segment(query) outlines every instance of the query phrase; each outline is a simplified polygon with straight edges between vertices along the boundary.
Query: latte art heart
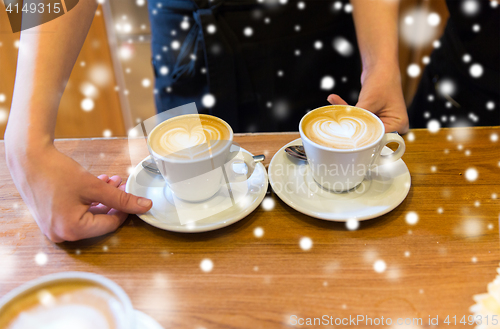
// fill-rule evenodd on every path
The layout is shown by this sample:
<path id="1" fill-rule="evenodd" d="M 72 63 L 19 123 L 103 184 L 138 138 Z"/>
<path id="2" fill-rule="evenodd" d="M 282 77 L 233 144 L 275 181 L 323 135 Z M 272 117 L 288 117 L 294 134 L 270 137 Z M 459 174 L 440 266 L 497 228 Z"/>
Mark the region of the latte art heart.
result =
<path id="1" fill-rule="evenodd" d="M 314 111 L 305 117 L 302 124 L 302 128 L 306 136 L 314 142 L 321 145 L 338 149 L 356 149 L 370 144 L 377 140 L 383 132 L 380 123 L 371 114 L 361 109 L 343 106 L 329 106 Z"/>
<path id="2" fill-rule="evenodd" d="M 155 152 L 161 155 L 174 158 L 189 159 L 200 158 L 212 154 L 218 150 L 224 142 L 229 139 L 230 133 L 227 127 L 220 121 L 216 118 L 203 115 L 186 115 L 170 119 L 163 123 L 149 135 L 150 145 Z"/>

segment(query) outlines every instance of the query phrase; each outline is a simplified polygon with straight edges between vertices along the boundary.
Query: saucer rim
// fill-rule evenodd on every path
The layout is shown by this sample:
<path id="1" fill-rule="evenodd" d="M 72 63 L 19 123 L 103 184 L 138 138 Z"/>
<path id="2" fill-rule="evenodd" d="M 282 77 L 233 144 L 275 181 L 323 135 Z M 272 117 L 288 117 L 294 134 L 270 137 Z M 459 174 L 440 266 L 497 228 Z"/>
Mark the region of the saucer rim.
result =
<path id="1" fill-rule="evenodd" d="M 174 226 L 148 219 L 153 218 L 155 217 L 149 213 L 149 211 L 143 214 L 136 214 L 139 218 L 148 224 L 163 230 L 172 232 L 183 233 L 202 233 L 217 230 L 231 225 L 245 218 L 256 209 L 262 202 L 266 195 L 269 184 L 269 177 L 266 168 L 260 161 L 256 166 L 262 170 L 264 177 L 264 186 L 261 190 L 259 197 L 242 212 L 237 213 L 237 215 L 222 219 L 217 223 L 199 226 L 198 225 L 188 228 L 187 225 L 176 225 Z M 133 184 L 130 178 L 137 175 L 141 170 L 145 170 L 142 166 L 142 162 L 152 157 L 149 154 L 147 157 L 140 161 L 132 171 L 127 180 L 125 190 L 127 193 L 131 193 L 130 186 Z M 240 150 L 241 150 L 253 156 L 253 154 L 240 146 Z M 227 209 L 231 209 L 233 206 Z"/>
<path id="2" fill-rule="evenodd" d="M 164 327 L 155 319 L 146 313 L 140 310 L 134 308 L 133 312 L 135 317 L 135 327 L 137 327 L 137 329 L 164 329 Z M 154 327 L 149 325 L 150 323 L 154 323 Z M 150 322 L 149 324 L 146 322 Z"/>
<path id="3" fill-rule="evenodd" d="M 288 195 L 282 191 L 279 193 L 275 191 L 273 187 L 276 182 L 274 179 L 272 171 L 273 166 L 277 161 L 279 155 L 289 146 L 295 145 L 302 142 L 302 138 L 298 138 L 286 144 L 275 153 L 268 166 L 268 175 L 269 183 L 273 189 L 273 193 L 277 195 L 283 202 L 295 210 L 305 215 L 322 220 L 338 222 L 347 222 L 349 219 L 338 217 L 338 214 L 328 213 L 330 214 L 325 216 L 326 212 L 322 212 L 320 213 L 298 204 L 288 198 Z M 405 162 L 401 159 L 399 159 L 406 169 L 406 172 L 408 176 L 409 183 L 408 187 L 402 186 L 407 190 L 403 193 L 401 198 L 390 206 L 383 210 L 369 215 L 351 217 L 359 221 L 363 221 L 377 218 L 390 212 L 396 208 L 406 199 L 411 187 L 411 175 Z"/>

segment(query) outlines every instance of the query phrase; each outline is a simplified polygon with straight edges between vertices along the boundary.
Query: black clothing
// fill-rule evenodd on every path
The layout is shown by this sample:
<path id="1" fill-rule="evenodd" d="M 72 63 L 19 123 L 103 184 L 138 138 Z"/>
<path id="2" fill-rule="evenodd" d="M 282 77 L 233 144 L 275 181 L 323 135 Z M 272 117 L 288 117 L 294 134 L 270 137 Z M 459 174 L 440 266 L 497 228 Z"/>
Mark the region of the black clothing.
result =
<path id="1" fill-rule="evenodd" d="M 470 3 L 478 11 L 464 9 L 465 1 L 446 0 L 450 15 L 444 33 L 440 40 L 441 46 L 433 51 L 429 63 L 425 69 L 416 94 L 408 110 L 411 128 L 417 128 L 426 127 L 429 120 L 439 119 L 441 126 L 483 126 L 500 125 L 500 5 L 488 0 L 480 0 Z M 446 83 L 452 89 L 450 94 L 450 88 L 442 88 Z"/>
<path id="2" fill-rule="evenodd" d="M 256 0 L 148 0 L 152 32 L 152 49 L 153 63 L 156 79 L 156 105 L 159 112 L 195 101 L 200 113 L 208 113 L 226 120 L 236 132 L 271 131 L 296 131 L 301 117 L 309 110 L 328 104 L 326 98 L 331 93 L 341 94 L 347 102 L 355 104 L 359 95 L 361 66 L 350 5 L 347 0 L 333 2 L 321 0 L 299 2 L 295 1 L 275 0 L 260 3 Z M 216 101 L 213 107 L 205 108 L 200 100 L 208 93 L 212 94 Z M 326 90 L 321 88 L 321 81 L 326 75 L 334 79 L 334 88 Z M 340 52 L 334 49 L 332 41 L 340 36 L 349 42 L 343 43 Z M 327 78 L 323 86 L 328 88 L 332 81 Z"/>

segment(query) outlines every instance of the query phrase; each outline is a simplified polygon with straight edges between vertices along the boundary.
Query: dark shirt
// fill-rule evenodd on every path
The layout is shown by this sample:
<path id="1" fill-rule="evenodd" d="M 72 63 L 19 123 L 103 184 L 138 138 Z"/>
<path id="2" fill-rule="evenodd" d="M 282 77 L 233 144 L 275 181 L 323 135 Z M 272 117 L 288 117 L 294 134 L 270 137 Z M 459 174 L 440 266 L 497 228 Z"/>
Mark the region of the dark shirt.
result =
<path id="1" fill-rule="evenodd" d="M 360 88 L 359 80 L 361 67 L 349 1 L 304 1 L 299 6 L 299 1 L 267 0 L 261 4 L 256 0 L 211 1 L 201 0 L 149 0 L 148 4 L 152 29 L 152 44 L 153 64 L 156 77 L 156 103 L 158 112 L 196 101 L 198 112 L 215 115 L 227 121 L 235 132 L 276 131 L 297 131 L 300 118 L 309 110 L 328 104 L 326 98 L 331 93 L 338 93 L 351 103 L 356 103 Z M 215 106 L 205 107 L 201 100 L 208 93 L 215 97 Z M 346 40 L 343 45 L 340 52 L 333 46 L 335 40 Z M 168 74 L 161 75 L 163 66 L 168 67 Z"/>
<path id="2" fill-rule="evenodd" d="M 485 126 L 500 125 L 500 4 L 487 0 L 446 0 L 450 15 L 442 37 L 441 46 L 433 51 L 429 64 L 424 71 L 416 94 L 408 110 L 410 119 L 410 126 L 414 128 L 426 127 L 430 120 L 438 120 L 443 127 L 466 126 Z M 442 88 L 446 84 L 453 87 L 450 93 L 442 92 L 450 88 Z"/>

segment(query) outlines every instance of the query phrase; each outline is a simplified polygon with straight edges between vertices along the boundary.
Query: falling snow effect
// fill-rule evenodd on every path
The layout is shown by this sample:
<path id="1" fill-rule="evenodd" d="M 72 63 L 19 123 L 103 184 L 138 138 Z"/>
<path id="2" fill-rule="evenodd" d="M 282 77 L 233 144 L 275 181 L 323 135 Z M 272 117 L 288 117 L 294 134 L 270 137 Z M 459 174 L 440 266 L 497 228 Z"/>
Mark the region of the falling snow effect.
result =
<path id="1" fill-rule="evenodd" d="M 319 41 L 315 41 L 314 44 L 314 48 L 317 50 L 321 50 L 323 48 L 323 44 L 322 42 L 318 40 Z"/>
<path id="2" fill-rule="evenodd" d="M 80 106 L 82 109 L 84 111 L 88 112 L 93 110 L 95 105 L 93 100 L 89 98 L 86 98 L 81 101 Z"/>
<path id="3" fill-rule="evenodd" d="M 203 272 L 211 272 L 213 268 L 213 262 L 209 259 L 203 259 L 200 264 L 200 267 Z"/>
<path id="4" fill-rule="evenodd" d="M 453 96 L 456 90 L 456 88 L 455 84 L 452 80 L 446 79 L 441 79 L 443 80 L 439 81 L 438 88 L 438 92 L 443 96 Z"/>
<path id="5" fill-rule="evenodd" d="M 342 37 L 336 37 L 333 41 L 333 48 L 341 55 L 345 57 L 351 56 L 354 52 L 354 48 L 350 42 L 346 39 Z"/>
<path id="6" fill-rule="evenodd" d="M 324 90 L 330 90 L 334 88 L 335 82 L 333 78 L 334 77 L 328 76 L 324 76 L 321 81 L 320 88 Z"/>
<path id="7" fill-rule="evenodd" d="M 42 252 L 38 252 L 40 253 L 36 254 L 35 259 L 36 264 L 42 266 L 46 264 L 48 260 L 48 256 L 44 253 Z"/>
<path id="8" fill-rule="evenodd" d="M 478 171 L 474 168 L 470 168 L 466 170 L 465 174 L 465 178 L 469 181 L 475 181 L 478 177 Z"/>
<path id="9" fill-rule="evenodd" d="M 413 132 L 409 132 L 406 136 L 407 141 L 411 142 L 415 140 L 415 136 Z"/>
<path id="10" fill-rule="evenodd" d="M 378 260 L 374 263 L 373 267 L 376 273 L 382 273 L 386 270 L 387 266 L 384 260 Z"/>
<path id="11" fill-rule="evenodd" d="M 407 45 L 415 47 L 424 47 L 429 45 L 429 43 L 437 37 L 439 32 L 437 28 L 440 22 L 440 18 L 438 14 L 434 13 L 430 13 L 427 9 L 417 8 L 412 8 L 401 16 L 402 18 L 399 25 L 400 29 L 400 33 L 403 40 Z"/>
<path id="12" fill-rule="evenodd" d="M 427 17 L 427 23 L 431 26 L 438 26 L 441 21 L 439 14 L 435 13 L 430 13 Z"/>
<path id="13" fill-rule="evenodd" d="M 439 121 L 438 121 L 434 119 L 428 122 L 427 127 L 428 131 L 432 133 L 437 133 L 440 129 L 441 126 Z"/>
<path id="14" fill-rule="evenodd" d="M 458 235 L 471 238 L 478 237 L 483 233 L 483 226 L 484 224 L 482 220 L 474 218 L 470 218 L 465 220 L 460 224 L 461 225 L 454 229 L 454 233 Z"/>
<path id="15" fill-rule="evenodd" d="M 247 37 L 251 37 L 253 34 L 253 29 L 251 27 L 247 27 L 243 30 L 243 34 Z"/>
<path id="16" fill-rule="evenodd" d="M 475 0 L 465 0 L 467 1 L 463 1 L 461 8 L 464 14 L 468 15 L 469 16 L 474 16 L 479 13 L 480 8 L 480 4 L 479 1 Z"/>
<path id="17" fill-rule="evenodd" d="M 167 75 L 169 71 L 167 66 L 161 66 L 159 70 L 160 74 L 163 75 Z"/>
<path id="18" fill-rule="evenodd" d="M 151 81 L 149 79 L 145 78 L 146 79 L 143 79 L 141 83 L 144 88 L 147 88 L 151 86 Z"/>
<path id="19" fill-rule="evenodd" d="M 418 222 L 419 218 L 418 214 L 416 212 L 412 211 L 411 211 L 407 213 L 405 219 L 407 224 L 411 225 L 415 225 Z"/>
<path id="20" fill-rule="evenodd" d="M 346 224 L 346 228 L 351 231 L 356 230 L 359 228 L 359 221 L 355 218 L 351 218 L 347 220 Z"/>
<path id="21" fill-rule="evenodd" d="M 180 42 L 176 40 L 173 40 L 171 43 L 171 48 L 175 50 L 178 50 L 180 47 Z"/>
<path id="22" fill-rule="evenodd" d="M 5 94 L 0 94 L 0 103 L 2 103 L 6 101 L 6 97 Z"/>
<path id="23" fill-rule="evenodd" d="M 420 75 L 421 71 L 420 66 L 417 64 L 410 64 L 408 67 L 407 72 L 410 77 L 418 77 Z"/>
<path id="24" fill-rule="evenodd" d="M 264 230 L 260 227 L 256 227 L 254 230 L 254 236 L 257 238 L 261 238 L 264 234 Z"/>
<path id="25" fill-rule="evenodd" d="M 267 211 L 271 211 L 275 206 L 275 202 L 273 198 L 271 197 L 265 197 L 261 205 L 263 209 Z"/>
<path id="26" fill-rule="evenodd" d="M 80 86 L 80 91 L 85 97 L 94 99 L 98 96 L 99 92 L 97 88 L 91 83 L 87 82 L 83 82 Z"/>
<path id="27" fill-rule="evenodd" d="M 182 21 L 180 25 L 181 29 L 186 30 L 188 30 L 190 27 L 190 25 L 188 21 L 184 20 L 185 21 Z"/>
<path id="28" fill-rule="evenodd" d="M 495 103 L 492 101 L 488 101 L 486 104 L 486 108 L 491 111 L 492 110 L 496 109 L 495 108 Z"/>
<path id="29" fill-rule="evenodd" d="M 112 131 L 108 129 L 107 129 L 103 131 L 103 137 L 108 138 L 112 136 Z"/>
<path id="30" fill-rule="evenodd" d="M 311 249 L 313 244 L 312 240 L 308 237 L 303 237 L 302 239 L 301 237 L 299 244 L 301 249 L 306 251 Z"/>
<path id="31" fill-rule="evenodd" d="M 7 122 L 8 116 L 9 115 L 7 110 L 3 108 L 0 108 L 0 124 L 3 124 Z"/>
<path id="32" fill-rule="evenodd" d="M 290 108 L 289 104 L 285 101 L 281 100 L 276 102 L 272 110 L 272 112 L 274 116 L 277 120 L 283 120 L 287 118 L 289 116 L 290 112 Z"/>
<path id="33" fill-rule="evenodd" d="M 212 24 L 209 24 L 207 27 L 207 32 L 210 34 L 214 34 L 216 31 L 216 26 Z"/>
<path id="34" fill-rule="evenodd" d="M 215 97 L 211 94 L 207 94 L 202 97 L 202 103 L 205 108 L 210 108 L 214 106 L 216 102 L 216 101 Z"/>
<path id="35" fill-rule="evenodd" d="M 477 78 L 481 77 L 483 74 L 483 68 L 479 63 L 478 65 L 477 63 L 470 66 L 469 72 L 472 77 Z"/>
<path id="36" fill-rule="evenodd" d="M 102 87 L 106 87 L 110 85 L 112 81 L 113 75 L 112 70 L 111 72 L 110 68 L 103 64 L 93 64 L 89 69 L 88 75 L 91 82 L 96 85 Z"/>

